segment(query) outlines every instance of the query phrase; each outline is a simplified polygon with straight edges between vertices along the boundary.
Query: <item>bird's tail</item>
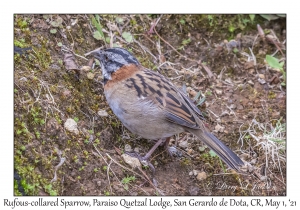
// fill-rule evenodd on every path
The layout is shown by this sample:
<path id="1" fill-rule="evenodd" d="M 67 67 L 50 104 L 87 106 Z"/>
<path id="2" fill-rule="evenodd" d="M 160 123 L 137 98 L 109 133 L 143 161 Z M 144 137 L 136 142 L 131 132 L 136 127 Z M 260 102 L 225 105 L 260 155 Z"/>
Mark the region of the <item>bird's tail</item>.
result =
<path id="1" fill-rule="evenodd" d="M 230 149 L 211 133 L 207 131 L 191 129 L 188 129 L 188 131 L 194 134 L 219 156 L 229 167 L 238 171 L 239 171 L 240 166 L 244 165 L 243 161 L 232 151 Z"/>

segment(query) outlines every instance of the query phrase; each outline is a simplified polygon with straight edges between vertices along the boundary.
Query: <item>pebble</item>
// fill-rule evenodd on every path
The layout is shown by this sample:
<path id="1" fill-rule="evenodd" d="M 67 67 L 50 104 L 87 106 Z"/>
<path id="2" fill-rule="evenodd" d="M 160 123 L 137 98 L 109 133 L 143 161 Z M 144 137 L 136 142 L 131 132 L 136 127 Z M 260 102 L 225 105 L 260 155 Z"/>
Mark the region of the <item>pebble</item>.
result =
<path id="1" fill-rule="evenodd" d="M 258 78 L 258 82 L 261 84 L 265 84 L 266 82 L 264 79 Z"/>
<path id="2" fill-rule="evenodd" d="M 267 176 L 261 176 L 260 179 L 262 181 L 266 181 L 267 180 Z"/>
<path id="3" fill-rule="evenodd" d="M 75 120 L 70 118 L 64 123 L 64 128 L 69 131 L 76 134 L 76 135 L 80 133 L 79 132 L 77 128 L 77 124 Z"/>
<path id="4" fill-rule="evenodd" d="M 223 91 L 222 93 L 222 90 L 218 89 L 215 89 L 216 94 L 218 95 L 222 95 Z"/>
<path id="5" fill-rule="evenodd" d="M 87 78 L 91 80 L 94 79 L 95 75 L 94 73 L 88 72 L 87 74 Z"/>
<path id="6" fill-rule="evenodd" d="M 200 147 L 198 148 L 200 152 L 202 152 L 208 147 L 205 146 Z"/>
<path id="7" fill-rule="evenodd" d="M 188 149 L 187 153 L 190 155 L 192 154 L 193 150 L 194 149 Z"/>
<path id="8" fill-rule="evenodd" d="M 195 186 L 191 186 L 189 189 L 189 193 L 191 196 L 195 196 L 199 194 L 200 190 L 199 187 Z"/>
<path id="9" fill-rule="evenodd" d="M 179 143 L 179 147 L 184 148 L 184 149 L 188 147 L 188 142 L 187 141 L 183 141 Z"/>
<path id="10" fill-rule="evenodd" d="M 229 107 L 232 109 L 236 109 L 237 107 L 235 104 L 231 104 Z"/>
<path id="11" fill-rule="evenodd" d="M 204 172 L 200 172 L 199 174 L 198 172 L 196 179 L 199 181 L 205 180 L 207 177 L 206 173 Z"/>
<path id="12" fill-rule="evenodd" d="M 107 110 L 99 110 L 97 114 L 102 117 L 106 117 L 109 116 L 107 112 L 105 111 Z"/>
<path id="13" fill-rule="evenodd" d="M 122 157 L 124 161 L 125 162 L 133 168 L 141 168 L 141 164 L 139 160 L 137 159 L 139 158 L 132 157 L 126 154 L 122 154 Z"/>
<path id="14" fill-rule="evenodd" d="M 250 81 L 249 79 L 248 84 L 254 85 L 254 83 L 251 79 Z"/>
<path id="15" fill-rule="evenodd" d="M 253 74 L 255 71 L 256 70 L 252 68 L 248 70 L 250 74 Z"/>
<path id="16" fill-rule="evenodd" d="M 265 75 L 263 74 L 259 74 L 258 76 L 260 77 L 258 78 L 265 79 Z"/>
<path id="17" fill-rule="evenodd" d="M 218 124 L 215 126 L 215 130 L 218 132 L 223 132 L 225 127 L 222 126 Z"/>
<path id="18" fill-rule="evenodd" d="M 126 144 L 124 148 L 125 152 L 132 152 L 133 151 L 131 146 L 128 144 Z"/>
<path id="19" fill-rule="evenodd" d="M 101 181 L 97 181 L 97 183 L 96 183 L 98 187 L 101 187 L 101 183 L 102 185 Z"/>
<path id="20" fill-rule="evenodd" d="M 91 67 L 89 66 L 82 66 L 80 69 L 80 70 L 85 71 L 87 72 L 91 70 Z"/>
<path id="21" fill-rule="evenodd" d="M 192 171 L 194 176 L 195 176 L 201 171 L 197 170 L 194 170 Z"/>

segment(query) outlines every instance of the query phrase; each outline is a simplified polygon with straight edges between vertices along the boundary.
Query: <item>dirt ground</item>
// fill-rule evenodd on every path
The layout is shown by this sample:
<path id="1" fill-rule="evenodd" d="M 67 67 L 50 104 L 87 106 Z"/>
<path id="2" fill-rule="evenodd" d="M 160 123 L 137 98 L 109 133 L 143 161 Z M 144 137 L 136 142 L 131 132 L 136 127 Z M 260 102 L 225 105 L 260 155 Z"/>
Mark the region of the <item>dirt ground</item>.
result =
<path id="1" fill-rule="evenodd" d="M 252 195 L 281 196 L 286 195 L 286 83 L 285 79 L 286 67 L 285 62 L 286 20 L 283 16 L 241 15 L 66 15 L 20 15 L 14 15 L 14 161 L 15 175 L 14 189 L 15 195 L 191 195 L 234 195 L 245 196 Z M 170 146 L 176 146 L 180 152 L 179 156 L 171 158 L 163 148 L 159 148 L 150 159 L 156 170 L 155 177 L 158 186 L 153 185 L 152 173 L 148 166 L 133 170 L 120 156 L 126 151 L 137 151 L 143 155 L 153 146 L 152 142 L 134 135 L 127 130 L 111 111 L 103 95 L 102 76 L 100 67 L 92 58 L 84 54 L 97 48 L 117 46 L 130 50 L 144 66 L 167 76 L 173 83 L 182 88 L 193 98 L 203 99 L 198 106 L 206 118 L 206 126 L 246 163 L 239 173 L 230 169 L 212 152 L 191 134 L 185 133 L 172 137 Z M 73 124 L 77 129 L 71 130 L 66 124 L 67 120 Z"/>

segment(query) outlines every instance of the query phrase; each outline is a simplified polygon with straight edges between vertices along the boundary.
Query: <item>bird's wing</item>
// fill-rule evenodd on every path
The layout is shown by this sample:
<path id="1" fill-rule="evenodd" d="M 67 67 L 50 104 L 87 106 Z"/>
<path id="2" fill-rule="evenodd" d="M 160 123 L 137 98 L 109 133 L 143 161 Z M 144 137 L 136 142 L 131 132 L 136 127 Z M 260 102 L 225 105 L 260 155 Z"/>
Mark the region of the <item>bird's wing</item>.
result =
<path id="1" fill-rule="evenodd" d="M 146 69 L 142 70 L 144 71 L 140 71 L 135 74 L 135 83 L 140 82 L 137 86 L 142 87 L 143 91 L 139 91 L 140 94 L 148 99 L 153 101 L 162 109 L 165 116 L 166 120 L 186 127 L 195 129 L 199 129 L 202 125 L 200 118 L 204 118 L 203 117 L 200 111 L 186 95 L 174 85 L 166 78 L 160 74 L 156 72 Z"/>

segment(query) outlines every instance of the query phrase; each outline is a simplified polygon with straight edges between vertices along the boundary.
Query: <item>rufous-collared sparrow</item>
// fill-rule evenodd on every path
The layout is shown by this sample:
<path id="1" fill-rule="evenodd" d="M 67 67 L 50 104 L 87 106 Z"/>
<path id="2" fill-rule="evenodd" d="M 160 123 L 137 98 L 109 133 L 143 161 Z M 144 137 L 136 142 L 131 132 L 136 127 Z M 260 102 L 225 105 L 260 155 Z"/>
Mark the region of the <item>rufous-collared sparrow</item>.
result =
<path id="1" fill-rule="evenodd" d="M 162 141 L 164 139 L 185 131 L 194 134 L 219 156 L 229 167 L 238 170 L 240 166 L 244 165 L 243 161 L 233 152 L 211 133 L 205 127 L 202 121 L 203 117 L 200 111 L 192 101 L 185 93 L 174 85 L 165 77 L 157 72 L 148 69 L 142 66 L 136 58 L 129 52 L 122 48 L 111 48 L 109 49 L 92 51 L 91 53 L 100 63 L 104 79 L 104 92 L 108 103 L 113 112 L 130 131 L 144 138 L 154 140 L 160 139 L 150 151 L 146 155 L 143 159 L 148 159 L 153 152 Z"/>

